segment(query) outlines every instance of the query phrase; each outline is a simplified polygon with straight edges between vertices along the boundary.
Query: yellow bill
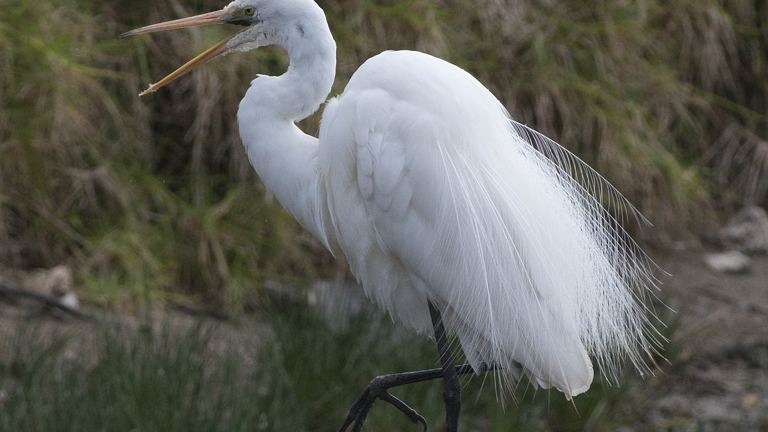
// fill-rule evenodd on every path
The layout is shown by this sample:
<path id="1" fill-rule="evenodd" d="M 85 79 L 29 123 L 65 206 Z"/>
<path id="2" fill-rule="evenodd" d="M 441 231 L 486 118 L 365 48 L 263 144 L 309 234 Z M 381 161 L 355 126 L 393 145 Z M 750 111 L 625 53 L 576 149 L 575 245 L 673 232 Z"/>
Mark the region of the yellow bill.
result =
<path id="1" fill-rule="evenodd" d="M 232 35 L 225 38 L 221 41 L 185 64 L 158 82 L 149 86 L 146 90 L 138 95 L 142 96 L 155 91 L 181 76 L 206 63 L 216 57 L 226 52 L 228 48 L 224 45 L 235 35 Z"/>
<path id="2" fill-rule="evenodd" d="M 217 24 L 235 24 L 248 26 L 254 23 L 251 19 L 253 10 L 231 10 L 225 9 L 195 16 L 151 25 L 147 26 L 124 33 L 119 37 L 125 37 L 140 34 L 198 26 Z M 155 91 L 185 74 L 228 51 L 227 42 L 236 35 L 230 35 L 212 47 L 188 62 L 158 82 L 150 85 L 148 89 L 139 94 L 142 96 Z"/>

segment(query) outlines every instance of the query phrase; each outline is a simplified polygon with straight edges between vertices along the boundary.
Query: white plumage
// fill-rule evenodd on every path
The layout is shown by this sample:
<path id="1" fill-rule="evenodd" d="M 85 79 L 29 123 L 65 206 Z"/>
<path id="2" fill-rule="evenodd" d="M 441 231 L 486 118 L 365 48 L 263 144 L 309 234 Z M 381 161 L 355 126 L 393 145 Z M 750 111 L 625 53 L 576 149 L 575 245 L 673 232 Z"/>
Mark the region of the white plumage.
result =
<path id="1" fill-rule="evenodd" d="M 335 72 L 335 46 L 322 11 L 312 0 L 236 0 L 221 11 L 206 15 L 223 21 L 254 24 L 182 68 L 182 73 L 220 54 L 277 43 L 288 50 L 290 69 L 280 77 L 261 76 L 254 80 L 237 112 L 241 135 L 251 162 L 266 186 L 291 213 L 330 248 L 337 244 L 370 298 L 405 325 L 425 334 L 433 331 L 427 304 L 428 300 L 440 309 L 447 328 L 456 335 L 471 364 L 488 361 L 501 366 L 505 386 L 513 386 L 522 371 L 541 387 L 555 387 L 570 397 L 586 391 L 593 380 L 592 354 L 609 377 L 614 375 L 618 357 L 627 356 L 643 371 L 642 354 L 652 351 L 642 298 L 653 282 L 648 259 L 604 208 L 603 201 L 628 214 L 638 216 L 633 207 L 605 180 L 562 147 L 511 119 L 497 99 L 473 77 L 457 67 L 429 55 L 408 51 L 386 52 L 370 59 L 353 75 L 342 95 L 327 102 L 318 139 L 302 133 L 293 123 L 315 112 L 330 92 Z M 191 18 L 181 24 L 149 26 L 139 32 L 192 25 Z"/>
<path id="2" fill-rule="evenodd" d="M 367 295 L 405 324 L 427 334 L 433 330 L 426 307 L 429 298 L 442 310 L 447 327 L 456 333 L 470 363 L 493 362 L 515 375 L 517 362 L 542 387 L 554 386 L 570 397 L 587 390 L 594 376 L 587 350 L 599 358 L 610 358 L 617 350 L 634 356 L 634 342 L 643 340 L 643 315 L 633 298 L 630 279 L 647 275 L 643 267 L 622 268 L 635 260 L 605 218 L 605 212 L 573 179 L 518 134 L 502 106 L 480 83 L 464 71 L 439 59 L 418 52 L 386 52 L 368 60 L 353 76 L 343 94 L 327 104 L 321 128 L 318 159 L 325 190 L 318 197 L 328 209 L 333 228 L 330 234 L 343 250 L 356 277 L 362 282 Z"/>

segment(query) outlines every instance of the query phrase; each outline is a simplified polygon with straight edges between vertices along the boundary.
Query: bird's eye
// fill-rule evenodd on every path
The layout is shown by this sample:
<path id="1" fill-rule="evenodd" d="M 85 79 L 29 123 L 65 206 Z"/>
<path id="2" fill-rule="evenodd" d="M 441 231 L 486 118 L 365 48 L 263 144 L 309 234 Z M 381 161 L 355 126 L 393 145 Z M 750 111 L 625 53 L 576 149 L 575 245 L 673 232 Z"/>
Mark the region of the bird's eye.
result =
<path id="1" fill-rule="evenodd" d="M 253 7 L 247 7 L 243 9 L 244 14 L 248 16 L 253 16 L 255 12 L 255 8 Z"/>

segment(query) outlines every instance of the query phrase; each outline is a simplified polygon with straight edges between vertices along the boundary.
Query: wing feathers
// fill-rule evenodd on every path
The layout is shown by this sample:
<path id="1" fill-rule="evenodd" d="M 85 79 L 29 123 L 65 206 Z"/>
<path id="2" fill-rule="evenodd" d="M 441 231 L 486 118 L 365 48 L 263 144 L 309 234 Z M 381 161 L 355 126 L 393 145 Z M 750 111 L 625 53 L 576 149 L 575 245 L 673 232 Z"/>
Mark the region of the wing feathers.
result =
<path id="1" fill-rule="evenodd" d="M 594 355 L 609 376 L 615 373 L 617 355 L 626 355 L 642 368 L 641 351 L 650 351 L 647 335 L 649 327 L 639 300 L 653 283 L 648 260 L 603 204 L 643 219 L 616 189 L 575 156 L 547 138 L 511 120 L 496 99 L 470 75 L 452 65 L 419 53 L 389 52 L 367 61 L 351 80 L 344 94 L 327 108 L 321 131 L 321 158 L 337 231 L 336 238 L 369 296 L 409 326 L 426 333 L 432 330 L 425 305 L 428 298 L 441 308 L 447 328 L 456 334 L 470 362 L 493 361 L 505 370 L 509 387 L 519 377 L 519 367 L 543 388 L 554 386 L 570 397 L 586 390 L 594 378 L 588 353 Z"/>

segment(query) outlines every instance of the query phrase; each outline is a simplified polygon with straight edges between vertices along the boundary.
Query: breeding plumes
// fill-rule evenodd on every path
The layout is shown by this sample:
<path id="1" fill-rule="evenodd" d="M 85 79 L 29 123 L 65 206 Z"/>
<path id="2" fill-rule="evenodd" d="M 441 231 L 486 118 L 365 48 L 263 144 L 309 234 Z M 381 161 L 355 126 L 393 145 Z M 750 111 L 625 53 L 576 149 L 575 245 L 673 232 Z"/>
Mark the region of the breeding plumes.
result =
<path id="1" fill-rule="evenodd" d="M 352 77 L 343 93 L 326 104 L 318 138 L 305 134 L 294 124 L 316 111 L 327 98 L 335 77 L 336 47 L 322 10 L 311 0 L 236 0 L 220 11 L 141 28 L 125 35 L 209 24 L 239 24 L 247 28 L 228 37 L 141 94 L 151 92 L 217 56 L 274 44 L 284 47 L 291 61 L 286 73 L 278 77 L 260 76 L 253 80 L 237 112 L 241 136 L 250 161 L 263 182 L 289 212 L 331 250 L 338 246 L 369 297 L 407 327 L 436 336 L 442 367 L 436 370 L 383 376 L 374 380 L 354 405 L 342 428 L 359 429 L 374 399 L 382 398 L 425 426 L 423 418 L 385 391 L 388 387 L 443 376 L 448 429 L 455 432 L 460 408 L 459 374 L 495 369 L 501 388 L 511 389 L 524 373 L 535 387 L 556 388 L 570 398 L 587 390 L 593 380 L 592 355 L 609 378 L 615 376 L 620 358 L 628 357 L 642 373 L 647 370 L 643 357 L 655 348 L 642 300 L 654 283 L 651 262 L 624 231 L 617 217 L 629 216 L 644 220 L 618 191 L 574 155 L 542 135 L 512 120 L 500 102 L 470 74 L 447 62 L 416 51 L 387 51 L 366 61 Z M 470 365 L 453 366 L 444 329 L 458 339 Z"/>

